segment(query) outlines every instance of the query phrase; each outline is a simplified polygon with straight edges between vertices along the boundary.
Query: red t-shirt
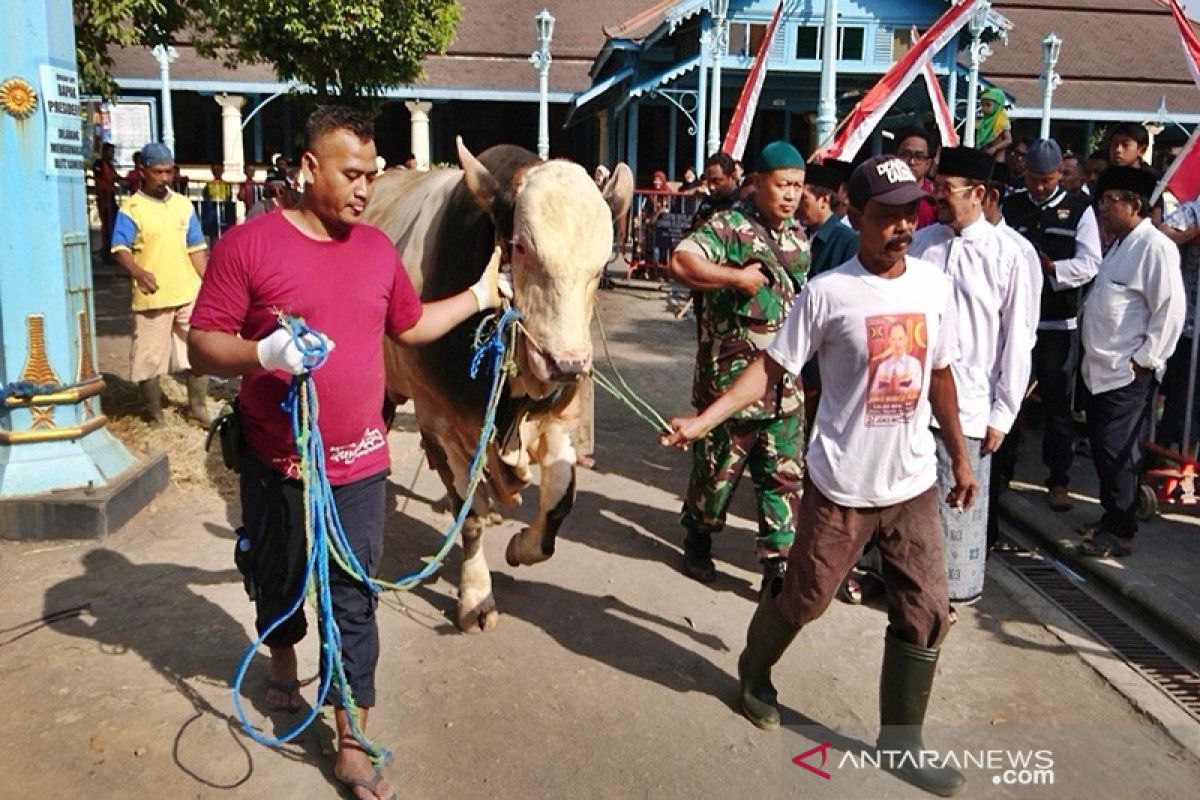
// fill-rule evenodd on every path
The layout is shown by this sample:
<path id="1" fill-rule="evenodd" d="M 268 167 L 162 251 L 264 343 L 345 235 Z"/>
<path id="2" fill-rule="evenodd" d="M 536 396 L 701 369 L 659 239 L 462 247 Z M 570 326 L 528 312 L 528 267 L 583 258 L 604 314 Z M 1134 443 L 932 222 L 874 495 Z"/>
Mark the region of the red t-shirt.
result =
<path id="1" fill-rule="evenodd" d="M 414 325 L 422 314 L 421 304 L 388 237 L 375 227 L 354 224 L 343 239 L 322 242 L 306 236 L 280 213 L 270 213 L 233 228 L 214 247 L 190 323 L 199 330 L 234 333 L 249 341 L 264 338 L 278 326 L 275 309 L 304 318 L 308 325 L 336 342 L 323 366 L 313 372 L 319 406 L 319 426 L 325 448 L 326 468 L 330 483 L 338 486 L 387 470 L 389 461 L 381 412 L 385 389 L 383 351 L 384 334 L 399 334 Z M 298 461 L 288 415 L 281 407 L 292 378 L 287 373 L 260 369 L 245 374 L 239 396 L 244 435 L 255 456 L 278 472 L 295 476 Z"/>

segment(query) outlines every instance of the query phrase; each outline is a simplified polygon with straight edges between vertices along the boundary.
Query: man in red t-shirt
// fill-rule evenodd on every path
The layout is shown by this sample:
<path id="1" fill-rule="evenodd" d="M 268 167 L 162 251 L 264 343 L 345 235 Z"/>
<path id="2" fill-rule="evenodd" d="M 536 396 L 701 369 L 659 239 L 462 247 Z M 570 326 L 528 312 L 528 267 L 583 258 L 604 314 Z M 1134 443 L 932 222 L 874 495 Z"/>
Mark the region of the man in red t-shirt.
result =
<path id="1" fill-rule="evenodd" d="M 302 486 L 296 479 L 297 459 L 289 418 L 280 408 L 293 377 L 309 369 L 287 330 L 278 325 L 276 310 L 301 317 L 329 340 L 330 353 L 313 376 L 321 406 L 320 425 L 327 471 L 339 517 L 357 559 L 373 577 L 381 561 L 387 465 L 386 429 L 381 416 L 384 393 L 383 334 L 409 346 L 433 341 L 470 316 L 500 303 L 496 261 L 470 290 L 422 306 L 389 239 L 377 228 L 359 224 L 377 170 L 372 121 L 353 109 L 321 106 L 307 121 L 307 148 L 301 159 L 307 189 L 298 208 L 263 216 L 231 230 L 216 246 L 191 321 L 189 352 L 194 368 L 209 375 L 245 375 L 238 399 L 243 436 L 249 451 L 243 458 L 240 481 L 244 535 L 249 544 L 249 576 L 254 587 L 257 625 L 261 631 L 290 608 L 303 586 L 306 548 Z M 344 667 L 365 728 L 368 709 L 375 704 L 374 670 L 380 653 L 374 599 L 368 588 L 333 565 L 329 568 L 334 615 L 340 632 Z M 306 622 L 301 608 L 266 639 L 272 657 L 267 705 L 294 711 L 301 707 L 294 646 L 306 633 Z M 395 793 L 353 738 L 345 708 L 335 709 L 339 741 L 334 774 L 360 798 L 387 798 Z"/>

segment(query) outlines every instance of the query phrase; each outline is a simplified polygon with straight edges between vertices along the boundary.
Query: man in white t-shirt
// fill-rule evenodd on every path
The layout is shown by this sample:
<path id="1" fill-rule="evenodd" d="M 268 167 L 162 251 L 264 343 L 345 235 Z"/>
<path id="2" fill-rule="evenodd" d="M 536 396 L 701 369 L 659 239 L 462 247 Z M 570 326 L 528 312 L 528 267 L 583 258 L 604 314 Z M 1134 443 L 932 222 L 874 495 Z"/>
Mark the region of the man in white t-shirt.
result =
<path id="1" fill-rule="evenodd" d="M 805 485 L 785 574 L 763 593 L 739 661 L 742 712 L 759 728 L 773 728 L 781 724 L 770 672 L 802 626 L 821 616 L 867 541 L 877 537 L 889 603 L 889 624 L 880 686 L 881 748 L 915 753 L 923 748 L 921 731 L 941 641 L 948 630 L 948 603 L 936 493 L 937 465 L 930 421 L 936 417 L 953 458 L 954 486 L 946 500 L 959 509 L 971 506 L 976 488 L 959 423 L 952 363 L 959 356 L 951 284 L 938 267 L 906 256 L 916 223 L 917 201 L 926 196 L 906 164 L 895 157 L 879 156 L 864 162 L 849 179 L 850 214 L 861 236 L 857 258 L 812 280 L 804 289 L 775 339 L 720 397 L 695 416 L 671 419 L 672 433 L 662 438 L 663 445 L 683 447 L 759 396 L 786 372 L 796 376 L 812 355 L 818 354 L 823 394 L 808 447 Z M 895 347 L 890 336 L 901 329 L 907 342 L 907 355 L 921 364 L 918 390 L 875 384 L 873 372 Z M 919 787 L 944 796 L 962 788 L 965 779 L 957 771 L 926 766 L 916 756 L 899 760 L 898 773 Z"/>

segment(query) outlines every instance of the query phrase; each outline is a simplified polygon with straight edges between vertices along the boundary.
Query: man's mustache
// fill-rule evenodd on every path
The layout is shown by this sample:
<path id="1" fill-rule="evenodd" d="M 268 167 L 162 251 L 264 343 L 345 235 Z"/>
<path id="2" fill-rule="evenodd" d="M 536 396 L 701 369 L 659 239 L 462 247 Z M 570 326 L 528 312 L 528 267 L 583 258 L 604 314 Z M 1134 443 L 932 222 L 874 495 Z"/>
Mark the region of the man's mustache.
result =
<path id="1" fill-rule="evenodd" d="M 889 239 L 885 244 L 885 249 L 896 249 L 902 246 L 907 246 L 911 244 L 913 237 L 908 234 L 903 234 Z"/>

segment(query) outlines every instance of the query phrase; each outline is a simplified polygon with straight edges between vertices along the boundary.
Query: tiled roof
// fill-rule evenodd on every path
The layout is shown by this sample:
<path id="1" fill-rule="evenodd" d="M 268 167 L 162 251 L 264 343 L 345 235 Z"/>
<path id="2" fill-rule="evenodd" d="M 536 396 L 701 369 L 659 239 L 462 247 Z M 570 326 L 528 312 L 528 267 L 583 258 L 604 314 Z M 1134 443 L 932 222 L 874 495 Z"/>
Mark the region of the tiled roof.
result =
<path id="1" fill-rule="evenodd" d="M 996 9 L 1014 23 L 1007 46 L 997 43 L 991 56 L 983 63 L 981 74 L 1013 95 L 1016 107 L 1040 108 L 1043 90 L 1037 79 L 1042 69 L 1041 42 L 1052 31 L 1064 40 L 1056 69 L 1064 81 L 1054 94 L 1055 109 L 1119 109 L 1153 113 L 1164 94 L 1170 113 L 1200 113 L 1200 91 L 1192 81 L 1172 15 L 1158 0 L 1054 0 L 1053 4 L 1023 0 L 997 0 Z"/>

